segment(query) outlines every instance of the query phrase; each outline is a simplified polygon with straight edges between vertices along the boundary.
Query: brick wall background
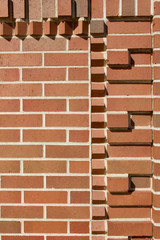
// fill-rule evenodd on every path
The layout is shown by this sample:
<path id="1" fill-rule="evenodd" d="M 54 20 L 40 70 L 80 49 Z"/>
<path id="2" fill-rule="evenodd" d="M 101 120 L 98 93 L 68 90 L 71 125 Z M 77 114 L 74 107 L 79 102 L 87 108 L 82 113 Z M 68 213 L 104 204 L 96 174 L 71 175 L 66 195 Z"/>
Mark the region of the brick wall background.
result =
<path id="1" fill-rule="evenodd" d="M 160 239 L 160 40 L 160 1 L 154 0 L 26 0 L 0 0 L 0 189 L 0 240 L 141 240 Z"/>

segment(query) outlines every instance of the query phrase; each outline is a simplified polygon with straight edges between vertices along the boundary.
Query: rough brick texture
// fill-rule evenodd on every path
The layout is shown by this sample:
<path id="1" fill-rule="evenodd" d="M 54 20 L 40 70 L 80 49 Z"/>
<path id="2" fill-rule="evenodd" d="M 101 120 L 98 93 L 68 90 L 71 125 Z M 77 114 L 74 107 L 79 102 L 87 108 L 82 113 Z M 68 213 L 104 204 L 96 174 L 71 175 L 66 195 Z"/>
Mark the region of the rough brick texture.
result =
<path id="1" fill-rule="evenodd" d="M 160 97 L 160 2 L 156 0 L 72 0 L 0 0 L 0 180 L 0 240 L 124 240 L 128 239 L 139 240 L 160 239 Z"/>

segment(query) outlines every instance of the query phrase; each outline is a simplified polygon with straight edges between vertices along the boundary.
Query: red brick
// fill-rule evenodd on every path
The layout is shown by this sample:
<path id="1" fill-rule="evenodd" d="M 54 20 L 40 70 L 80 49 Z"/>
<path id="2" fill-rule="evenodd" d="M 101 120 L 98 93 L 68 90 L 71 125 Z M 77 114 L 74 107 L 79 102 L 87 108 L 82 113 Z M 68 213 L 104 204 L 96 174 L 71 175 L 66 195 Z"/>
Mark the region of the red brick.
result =
<path id="1" fill-rule="evenodd" d="M 2 206 L 1 209 L 1 217 L 4 218 L 43 218 L 43 207 L 39 207 L 35 206 L 34 207 L 30 206 Z"/>
<path id="2" fill-rule="evenodd" d="M 108 36 L 107 39 L 107 48 L 110 49 L 137 49 L 141 48 L 144 49 L 148 49 L 152 48 L 152 40 L 151 36 L 144 35 L 142 36 L 135 35 L 133 36 Z"/>
<path id="3" fill-rule="evenodd" d="M 153 185 L 153 189 L 155 192 L 159 192 L 160 190 L 160 180 L 158 179 L 153 178 L 153 182 L 152 180 Z"/>
<path id="4" fill-rule="evenodd" d="M 88 0 L 75 0 L 76 10 L 76 17 L 88 17 Z"/>
<path id="5" fill-rule="evenodd" d="M 151 31 L 151 29 L 150 22 L 136 22 L 120 21 L 115 22 L 109 21 L 107 22 L 108 30 L 108 34 L 115 34 L 113 33 L 120 34 L 127 34 L 144 33 L 150 33 Z"/>
<path id="6" fill-rule="evenodd" d="M 23 100 L 23 110 L 26 111 L 37 111 L 35 112 L 42 111 L 66 111 L 66 100 L 64 99 L 30 99 L 32 100 L 28 99 L 24 99 L 26 100 Z"/>
<path id="7" fill-rule="evenodd" d="M 154 2 L 154 15 L 159 15 L 160 11 L 160 2 Z"/>
<path id="8" fill-rule="evenodd" d="M 107 114 L 107 127 L 110 128 L 127 128 L 127 130 L 129 126 L 129 122 L 128 113 L 124 114 Z M 117 121 L 118 120 L 120 121 Z"/>
<path id="9" fill-rule="evenodd" d="M 88 111 L 89 109 L 89 100 L 87 99 L 70 99 L 69 102 L 69 111 L 78 112 L 76 111 L 81 112 Z"/>
<path id="10" fill-rule="evenodd" d="M 141 175 L 148 174 L 152 174 L 152 163 L 149 159 L 148 162 L 146 159 L 145 161 L 141 160 L 142 161 L 138 160 L 109 160 L 108 163 L 108 173 L 121 174 L 127 173 L 128 174 L 143 174 Z"/>
<path id="11" fill-rule="evenodd" d="M 103 219 L 104 219 L 106 214 L 106 210 L 105 207 L 101 206 L 93 206 L 92 209 L 92 218 L 95 219 L 100 219 L 98 218 Z"/>
<path id="12" fill-rule="evenodd" d="M 160 141 L 160 131 L 158 130 L 154 130 L 153 133 L 154 134 L 153 139 L 154 143 L 159 143 Z"/>
<path id="13" fill-rule="evenodd" d="M 19 142 L 20 140 L 20 131 L 18 130 L 6 130 L 2 129 L 4 130 L 0 130 L 0 142 Z"/>
<path id="14" fill-rule="evenodd" d="M 130 130 L 127 132 L 113 132 L 108 130 L 107 133 L 107 135 L 108 143 L 113 144 L 123 143 L 124 144 L 134 144 L 141 143 L 145 144 L 152 143 L 152 130 L 142 129 L 144 130 L 132 129 L 134 130 Z"/>
<path id="15" fill-rule="evenodd" d="M 43 0 L 42 3 L 42 17 L 45 18 L 54 18 L 55 16 L 55 0 L 48 0 L 50 1 Z"/>
<path id="16" fill-rule="evenodd" d="M 135 0 L 122 0 L 122 16 L 134 16 L 135 14 Z"/>
<path id="17" fill-rule="evenodd" d="M 68 83 L 66 84 L 57 84 L 53 83 L 55 84 L 45 84 L 45 95 L 48 96 L 87 96 L 89 95 L 88 88 L 88 84 L 77 84 L 79 83 L 73 84 Z"/>
<path id="18" fill-rule="evenodd" d="M 24 233 L 67 233 L 67 222 L 65 222 L 59 221 L 61 222 L 55 221 L 25 221 L 24 224 Z"/>
<path id="19" fill-rule="evenodd" d="M 65 81 L 66 77 L 66 70 L 63 68 L 33 68 L 26 68 L 22 70 L 22 80 L 25 81 Z"/>
<path id="20" fill-rule="evenodd" d="M 42 15 L 41 17 L 42 7 L 41 0 L 29 0 L 29 20 L 41 20 L 41 19 Z"/>
<path id="21" fill-rule="evenodd" d="M 153 205 L 155 208 L 159 208 L 160 206 L 160 195 L 153 194 Z"/>
<path id="22" fill-rule="evenodd" d="M 47 240 L 89 240 L 89 236 L 49 236 L 48 235 Z M 4 240 L 6 240 L 5 238 Z"/>
<path id="23" fill-rule="evenodd" d="M 95 0 L 91 0 L 91 12 L 92 18 L 103 18 L 103 0 L 98 0 L 100 1 Z"/>
<path id="24" fill-rule="evenodd" d="M 21 223 L 17 221 L 0 221 L 0 233 L 21 233 Z"/>
<path id="25" fill-rule="evenodd" d="M 103 112 L 102 114 L 100 113 L 101 114 L 97 113 L 94 113 L 96 114 L 92 114 L 91 119 L 91 124 L 93 128 L 103 128 L 106 123 L 105 120 Z"/>
<path id="26" fill-rule="evenodd" d="M 1 0 L 0 3 L 1 6 L 0 11 L 0 17 L 3 18 L 9 17 L 9 5 L 8 0 Z"/>
<path id="27" fill-rule="evenodd" d="M 0 148 L 0 152 L 1 158 L 29 158 L 38 157 L 42 157 L 42 146 L 38 145 L 37 146 L 35 145 L 1 145 Z"/>
<path id="28" fill-rule="evenodd" d="M 89 207 L 72 206 L 48 206 L 47 209 L 47 218 L 52 219 L 52 218 L 57 219 L 89 219 L 90 217 L 89 211 Z"/>
<path id="29" fill-rule="evenodd" d="M 110 65 L 128 65 L 129 63 L 129 52 L 127 51 L 122 51 L 118 52 L 112 51 L 108 51 L 107 54 L 107 64 Z"/>
<path id="30" fill-rule="evenodd" d="M 92 137 L 92 142 L 94 143 L 98 143 L 105 142 L 106 139 L 105 132 L 104 130 L 96 129 L 92 129 L 92 133 L 91 131 Z"/>
<path id="31" fill-rule="evenodd" d="M 42 94 L 42 85 L 40 84 L 0 84 L 0 96 L 3 97 L 10 97 L 27 96 L 41 96 Z"/>
<path id="32" fill-rule="evenodd" d="M 2 240 L 44 240 L 44 237 L 42 236 L 23 236 L 21 235 L 17 236 L 13 235 L 15 236 L 2 236 Z"/>
<path id="33" fill-rule="evenodd" d="M 123 208 L 119 207 L 113 208 L 115 207 L 109 207 L 108 210 L 108 215 L 110 219 L 113 218 L 117 218 L 121 219 L 126 218 L 150 218 L 151 216 L 151 209 L 149 208 L 143 208 L 127 207 Z"/>
<path id="34" fill-rule="evenodd" d="M 154 161 L 153 166 L 153 174 L 156 176 L 160 176 L 160 164 L 159 163 L 155 163 Z"/>
<path id="35" fill-rule="evenodd" d="M 42 22 L 37 22 L 33 21 L 35 22 L 30 22 L 29 27 L 29 34 L 32 36 L 38 36 L 42 35 Z"/>
<path id="36" fill-rule="evenodd" d="M 88 66 L 88 54 L 86 53 L 46 53 L 45 56 L 45 65 L 48 66 Z"/>
<path id="37" fill-rule="evenodd" d="M 59 29 L 59 34 L 62 35 L 72 35 L 72 22 L 67 21 L 63 21 L 61 22 L 60 22 L 58 27 Z"/>
<path id="38" fill-rule="evenodd" d="M 23 51 L 62 51 L 66 50 L 66 39 L 64 38 L 56 38 L 54 39 L 50 38 L 46 38 L 42 37 L 38 40 L 38 42 L 36 38 L 25 38 L 22 43 L 22 47 Z"/>
<path id="39" fill-rule="evenodd" d="M 153 117 L 153 126 L 155 127 L 159 127 L 160 125 L 160 114 L 154 114 Z"/>
<path id="40" fill-rule="evenodd" d="M 0 203 L 21 203 L 21 192 L 19 191 L 2 191 L 1 189 L 0 194 Z"/>
<path id="41" fill-rule="evenodd" d="M 90 25 L 90 30 L 91 34 L 96 35 L 101 34 L 99 35 L 104 34 L 105 29 L 104 25 L 104 21 L 102 20 L 91 20 Z"/>
<path id="42" fill-rule="evenodd" d="M 129 188 L 129 178 L 127 177 L 108 177 L 107 180 L 107 187 L 108 191 L 113 192 L 128 192 Z"/>
<path id="43" fill-rule="evenodd" d="M 152 71 L 151 67 L 133 67 L 130 69 L 115 69 L 107 68 L 107 80 L 110 81 L 127 81 L 125 80 L 134 81 L 141 81 L 139 80 L 146 81 L 151 81 L 152 79 Z"/>
<path id="44" fill-rule="evenodd" d="M 89 173 L 89 162 L 87 161 L 79 162 L 81 161 L 70 161 L 69 166 L 70 173 Z"/>
<path id="45" fill-rule="evenodd" d="M 0 112 L 15 112 L 19 111 L 20 107 L 20 103 L 19 100 L 14 99 L 10 100 L 5 99 L 1 99 L 0 102 Z"/>
<path id="46" fill-rule="evenodd" d="M 131 186 L 133 189 L 137 188 L 135 189 L 140 188 L 150 188 L 151 178 L 149 177 L 131 177 Z"/>
<path id="47" fill-rule="evenodd" d="M 43 33 L 46 35 L 56 35 L 57 33 L 57 23 L 56 22 L 48 21 L 46 22 L 44 22 L 43 25 Z"/>
<path id="48" fill-rule="evenodd" d="M 12 53 L 14 54 L 0 54 L 0 66 L 8 66 L 6 67 L 15 66 L 41 66 L 42 64 L 42 55 L 39 53 L 36 54 L 32 53 L 22 53 L 18 54 Z"/>
<path id="49" fill-rule="evenodd" d="M 63 191 L 25 191 L 24 194 L 24 202 L 27 203 L 46 203 L 44 204 L 49 203 L 67 203 L 67 192 Z"/>
<path id="50" fill-rule="evenodd" d="M 119 15 L 119 0 L 106 0 L 106 14 L 108 17 L 117 16 Z"/>
<path id="51" fill-rule="evenodd" d="M 70 233 L 89 233 L 89 222 L 70 222 Z"/>
<path id="52" fill-rule="evenodd" d="M 89 203 L 90 201 L 90 192 L 88 191 L 71 191 L 70 194 L 70 200 L 71 198 L 70 202 L 73 203 L 77 203 L 82 204 Z"/>
<path id="53" fill-rule="evenodd" d="M 105 177 L 103 176 L 93 176 L 92 179 L 92 188 L 96 190 L 101 189 L 105 189 L 106 188 L 106 184 Z"/>
<path id="54" fill-rule="evenodd" d="M 151 157 L 151 147 L 149 146 L 108 146 L 107 148 L 107 152 L 109 157 Z"/>
<path id="55" fill-rule="evenodd" d="M 89 156 L 89 148 L 88 146 L 84 146 L 70 145 L 69 146 L 65 145 L 50 145 L 46 146 L 46 157 L 49 158 L 88 158 Z"/>
<path id="56" fill-rule="evenodd" d="M 104 112 L 105 110 L 105 103 L 103 98 L 98 98 L 100 99 L 94 98 L 92 98 L 91 102 L 91 106 L 92 112 Z"/>
<path id="57" fill-rule="evenodd" d="M 106 202 L 106 198 L 105 193 L 104 191 L 99 191 L 95 190 L 97 191 L 92 191 L 92 199 L 93 203 L 105 203 Z"/>
<path id="58" fill-rule="evenodd" d="M 34 161 L 32 161 L 28 160 L 30 161 L 25 161 L 23 162 L 24 170 L 23 168 L 24 173 L 66 173 L 66 161 L 36 161 L 38 160 Z"/>
<path id="59" fill-rule="evenodd" d="M 16 22 L 15 29 L 15 35 L 18 36 L 26 36 L 27 34 L 27 23 L 25 22 Z"/>
<path id="60" fill-rule="evenodd" d="M 150 98 L 117 98 L 108 98 L 107 101 L 108 104 L 107 109 L 109 111 L 152 111 L 152 102 Z M 159 109 L 155 107 L 155 111 L 157 109 Z"/>
<path id="61" fill-rule="evenodd" d="M 152 222 L 147 221 L 141 222 L 143 221 L 133 222 L 121 222 L 111 221 L 113 222 L 108 222 L 108 235 L 111 236 L 122 236 L 120 235 L 127 236 L 152 236 Z"/>
<path id="62" fill-rule="evenodd" d="M 160 221 L 159 217 L 160 211 L 158 210 L 152 209 L 152 217 L 154 222 L 159 223 Z"/>
<path id="63" fill-rule="evenodd" d="M 12 81 L 10 82 L 15 81 L 19 81 L 19 69 L 13 68 L 15 69 L 8 68 L 8 69 L 6 68 L 4 69 L 0 69 L 0 81 L 7 81 L 5 82 Z"/>
<path id="64" fill-rule="evenodd" d="M 151 14 L 151 0 L 138 0 L 138 16 L 150 16 Z"/>
<path id="65" fill-rule="evenodd" d="M 160 56 L 160 51 L 157 50 L 153 52 L 153 63 L 157 64 L 160 63 L 160 58 L 159 60 Z M 156 47 L 155 45 L 154 47 Z"/>
<path id="66" fill-rule="evenodd" d="M 154 48 L 159 48 L 159 44 L 160 38 L 159 34 L 155 34 L 153 37 L 153 42 Z M 155 63 L 157 63 L 159 59 L 158 60 L 159 55 L 159 51 L 155 51 L 154 53 L 155 55 L 155 59 L 157 62 Z"/>
<path id="67" fill-rule="evenodd" d="M 153 23 L 153 30 L 154 32 L 159 31 L 160 31 L 160 19 L 158 18 L 154 18 Z"/>
<path id="68" fill-rule="evenodd" d="M 1 187 L 4 188 L 42 188 L 43 186 L 43 177 L 39 176 L 2 176 L 1 183 Z"/>
<path id="69" fill-rule="evenodd" d="M 98 158 L 104 158 L 105 156 L 105 146 L 101 145 L 92 145 L 92 158 L 96 159 L 95 158 L 97 159 Z"/>
<path id="70" fill-rule="evenodd" d="M 10 161 L 6 160 L 8 161 L 2 161 L 1 159 L 0 164 L 0 173 L 20 173 L 20 162 L 18 161 Z"/>
<path id="71" fill-rule="evenodd" d="M 151 54 L 149 53 L 132 53 L 130 54 L 131 60 L 132 63 L 137 65 L 140 64 L 140 65 L 145 64 L 143 65 L 147 64 L 151 64 Z"/>
<path id="72" fill-rule="evenodd" d="M 88 50 L 88 39 L 84 38 L 79 38 L 80 37 L 76 38 L 71 38 L 71 40 L 69 42 L 69 50 L 80 50 L 78 51 L 83 50 Z"/>
<path id="73" fill-rule="evenodd" d="M 151 95 L 151 84 L 116 84 L 108 83 L 107 85 L 107 89 L 108 95 L 112 96 L 113 95 L 127 95 L 125 96 L 134 95 Z"/>
<path id="74" fill-rule="evenodd" d="M 152 204 L 152 193 L 149 191 L 137 191 L 133 192 L 132 192 L 127 195 L 117 195 L 108 193 L 108 205 L 111 206 L 144 206 L 151 206 Z"/>
<path id="75" fill-rule="evenodd" d="M 71 16 L 72 14 L 71 9 L 72 11 L 71 6 L 71 1 L 69 0 L 70 1 L 66 0 L 58 0 L 58 16 L 66 17 L 67 16 Z"/>
<path id="76" fill-rule="evenodd" d="M 89 142 L 89 131 L 87 130 L 70 130 L 69 133 L 69 141 L 72 142 Z"/>
<path id="77" fill-rule="evenodd" d="M 23 141 L 26 142 L 65 142 L 66 140 L 66 131 L 64 130 L 23 130 Z"/>
<path id="78" fill-rule="evenodd" d="M 88 22 L 86 21 L 81 20 L 74 23 L 74 34 L 79 35 L 87 35 L 88 33 Z"/>
<path id="79" fill-rule="evenodd" d="M 58 114 L 54 115 L 52 114 L 48 114 L 50 115 L 46 115 L 46 126 L 51 127 L 51 126 L 54 127 L 58 126 L 61 127 L 88 127 L 89 125 L 89 116 L 86 114 Z"/>
<path id="80" fill-rule="evenodd" d="M 55 189 L 60 188 L 60 189 L 63 188 L 70 188 L 68 189 L 77 188 L 89 188 L 89 177 L 87 176 L 47 176 L 47 188 L 57 188 Z"/>
<path id="81" fill-rule="evenodd" d="M 13 18 L 25 18 L 25 1 L 24 0 L 20 0 L 16 1 L 18 0 L 13 0 Z"/>
<path id="82" fill-rule="evenodd" d="M 154 108 L 153 106 L 154 111 L 159 111 L 160 109 L 160 104 L 159 106 L 160 102 L 160 99 L 158 98 L 154 98 Z"/>
<path id="83" fill-rule="evenodd" d="M 75 81 L 78 80 L 80 81 L 81 80 L 85 81 L 88 80 L 88 69 L 86 68 L 69 68 L 69 80 Z"/>
<path id="84" fill-rule="evenodd" d="M 105 227 L 105 221 L 92 221 L 92 233 L 95 234 L 99 234 L 97 233 L 101 234 L 104 234 L 106 232 Z"/>
<path id="85" fill-rule="evenodd" d="M 0 35 L 3 36 L 11 36 L 12 35 L 12 31 L 13 27 L 11 23 L 0 23 Z"/>
<path id="86" fill-rule="evenodd" d="M 106 168 L 104 160 L 92 160 L 92 172 L 95 173 L 104 173 L 106 170 Z"/>
<path id="87" fill-rule="evenodd" d="M 132 115 L 131 117 L 132 121 L 131 119 L 131 124 L 135 126 L 150 126 L 151 124 L 151 115 Z"/>
<path id="88" fill-rule="evenodd" d="M 155 239 L 156 239 L 160 238 L 160 227 L 158 226 L 153 226 L 153 235 Z"/>
<path id="89" fill-rule="evenodd" d="M 0 115 L 0 127 L 38 127 L 42 126 L 42 116 L 40 115 L 31 115 L 33 114 L 27 115 L 28 114 L 22 115 L 23 114 L 19 115 L 8 114 L 6 115 Z"/>

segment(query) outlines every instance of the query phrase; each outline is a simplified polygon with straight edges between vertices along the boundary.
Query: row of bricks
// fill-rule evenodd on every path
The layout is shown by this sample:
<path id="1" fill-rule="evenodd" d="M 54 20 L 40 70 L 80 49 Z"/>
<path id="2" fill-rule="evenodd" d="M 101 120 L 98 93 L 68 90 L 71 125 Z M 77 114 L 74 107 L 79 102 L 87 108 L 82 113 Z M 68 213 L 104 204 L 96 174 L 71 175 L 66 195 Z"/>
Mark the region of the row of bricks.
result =
<path id="1" fill-rule="evenodd" d="M 36 68 L 23 68 L 22 71 L 22 81 L 44 82 L 49 81 L 65 81 L 66 79 L 66 68 L 38 68 L 34 67 Z M 75 68 L 70 67 L 72 68 L 68 68 L 68 80 L 71 81 L 88 81 L 89 77 L 88 76 L 88 68 L 79 68 L 73 67 Z M 2 82 L 6 82 L 11 81 L 9 82 L 19 81 L 20 79 L 20 73 L 18 68 L 1 68 L 0 71 L 0 81 Z M 23 88 L 23 84 L 18 86 L 22 86 Z"/>
<path id="2" fill-rule="evenodd" d="M 80 35 L 88 35 L 88 22 L 79 20 L 81 21 L 78 21 L 73 23 L 69 21 L 63 21 L 57 24 L 57 22 L 50 21 L 44 22 L 38 22 L 34 21 L 30 22 L 29 27 L 29 35 L 34 36 L 41 36 L 42 34 L 47 35 L 57 35 L 57 27 L 60 35 L 73 35 L 71 34 Z M 106 28 L 109 35 L 111 38 L 110 34 L 124 34 L 128 33 L 133 34 L 137 33 L 137 34 L 141 33 L 145 34 L 147 33 L 151 33 L 151 23 L 149 22 L 142 22 L 138 23 L 139 25 L 135 22 L 110 22 L 110 21 L 105 24 L 103 20 L 92 20 L 90 23 L 90 33 L 93 35 L 100 34 L 104 34 L 105 32 L 105 28 Z M 28 35 L 28 24 L 25 22 L 16 22 L 15 25 L 15 35 L 18 36 L 23 36 L 21 37 Z M 3 36 L 10 36 L 14 35 L 13 32 L 13 28 L 14 24 L 5 22 L 4 22 L 0 24 L 0 35 Z M 156 29 L 158 30 L 158 28 L 156 25 Z"/>
<path id="3" fill-rule="evenodd" d="M 24 221 L 24 233 L 67 233 L 67 221 Z M 21 222 L 19 221 L 0 221 L 0 233 L 21 233 Z M 89 221 L 75 221 L 77 222 L 72 221 L 69 223 L 70 227 L 70 233 L 89 233 Z"/>
<path id="4" fill-rule="evenodd" d="M 53 36 L 57 35 L 57 29 L 60 36 L 61 35 L 72 35 L 73 33 L 76 35 L 87 35 L 88 33 L 88 23 L 85 21 L 79 21 L 74 23 L 74 27 L 73 24 L 73 23 L 68 21 L 64 21 L 60 22 L 57 26 L 57 23 L 52 21 L 43 22 L 38 22 L 32 21 L 34 22 L 30 22 L 29 27 L 29 34 L 28 31 L 28 24 L 25 22 L 16 22 L 15 25 L 15 33 L 13 33 L 13 30 L 14 28 L 12 23 L 6 23 L 4 22 L 0 24 L 0 36 L 5 36 L 5 37 L 14 35 L 17 36 L 24 37 L 28 35 L 33 36 L 40 36 L 44 34 L 45 35 L 49 36 Z"/>
<path id="5" fill-rule="evenodd" d="M 22 162 L 23 166 L 23 173 L 66 173 L 68 168 L 70 173 L 89 173 L 89 162 L 87 161 L 70 161 L 68 162 L 63 160 L 59 161 L 50 161 L 52 160 L 46 161 L 48 160 L 42 161 L 44 160 L 38 161 L 40 160 L 33 161 L 15 161 L 1 160 L 0 163 L 0 173 L 9 173 L 7 174 L 19 173 L 21 172 L 21 168 L 20 163 Z"/>
<path id="6" fill-rule="evenodd" d="M 47 18 L 66 17 L 70 17 L 73 15 L 77 17 L 88 17 L 88 0 L 74 0 L 74 4 L 73 9 L 72 7 L 72 1 L 70 0 L 71 1 L 58 0 L 58 6 L 57 5 L 56 7 L 56 1 L 54 0 L 44 1 L 46 0 L 29 0 L 27 6 L 28 4 L 27 8 L 25 7 L 26 3 L 26 1 L 24 0 L 18 1 L 13 0 L 13 4 L 12 5 L 6 0 L 2 0 L 2 2 L 0 12 L 0 17 L 3 18 L 9 18 L 7 17 L 14 18 L 24 18 L 28 15 L 29 15 L 29 19 L 36 20 L 41 20 L 41 18 Z M 57 17 L 56 10 L 57 7 L 58 7 L 58 15 Z M 29 11 L 26 15 L 24 11 Z M 8 14 L 12 11 L 12 15 Z M 72 8 L 74 11 L 72 12 Z"/>
<path id="7" fill-rule="evenodd" d="M 67 198 L 68 192 L 66 191 L 47 191 L 47 189 L 44 191 L 37 191 L 39 190 L 33 191 L 35 190 L 29 191 L 24 191 L 24 203 L 27 204 L 45 204 L 67 204 L 68 202 Z M 90 194 L 89 190 L 83 191 L 78 190 L 76 191 L 72 191 L 69 193 L 70 199 L 70 203 L 73 204 L 89 204 L 90 202 Z M 0 203 L 3 204 L 17 203 L 21 203 L 21 192 L 16 190 L 17 191 L 10 191 L 4 190 L 6 191 L 0 191 Z"/>
<path id="8" fill-rule="evenodd" d="M 59 84 L 53 83 L 51 84 L 44 84 L 44 96 L 54 96 L 56 97 L 61 96 L 76 97 L 74 96 L 87 97 L 89 94 L 88 83 L 68 83 L 64 84 L 64 83 Z M 11 96 L 9 97 L 32 96 L 30 97 L 37 96 L 42 96 L 42 84 L 0 84 L 0 97 Z M 86 103 L 88 102 L 84 102 L 84 104 Z M 82 103 L 83 105 L 83 100 Z"/>
<path id="9" fill-rule="evenodd" d="M 23 130 L 23 137 L 21 140 L 24 142 L 66 142 L 66 130 Z M 20 140 L 20 130 L 6 130 L 2 129 L 4 130 L 0 130 L 0 134 L 1 138 L 0 137 L 0 142 L 19 142 Z M 89 140 L 89 131 L 87 130 L 69 130 L 69 142 L 88 142 Z M 157 136 L 158 137 L 159 137 L 158 133 Z"/>
<path id="10" fill-rule="evenodd" d="M 24 240 L 44 240 L 44 236 L 36 236 L 30 235 L 32 236 L 16 235 L 12 236 L 6 235 L 2 235 L 2 240 L 21 240 L 19 239 Z M 67 236 L 67 239 L 68 240 L 89 240 L 89 236 L 68 236 L 69 235 L 65 236 L 60 236 L 56 235 L 58 236 L 46 236 L 46 239 L 49 240 L 65 240 Z M 93 234 L 92 239 L 93 240 L 106 240 L 106 237 L 106 236 L 95 235 L 95 237 Z M 142 238 L 138 238 L 138 239 L 145 240 L 149 240 L 152 238 L 148 237 L 140 237 Z M 128 238 L 126 237 L 120 238 L 123 240 L 127 240 Z M 132 237 L 133 240 L 137 240 L 137 238 L 138 237 Z M 109 237 L 107 238 L 108 240 L 112 240 L 114 239 Z M 113 238 L 116 239 L 116 240 L 119 238 Z"/>

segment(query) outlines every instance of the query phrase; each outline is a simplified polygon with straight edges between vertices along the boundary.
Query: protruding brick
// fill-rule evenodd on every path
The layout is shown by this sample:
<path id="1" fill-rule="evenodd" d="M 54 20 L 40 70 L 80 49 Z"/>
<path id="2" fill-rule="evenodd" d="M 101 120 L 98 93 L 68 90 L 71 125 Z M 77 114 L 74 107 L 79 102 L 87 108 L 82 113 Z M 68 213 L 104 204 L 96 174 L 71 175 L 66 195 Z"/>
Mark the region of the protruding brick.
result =
<path id="1" fill-rule="evenodd" d="M 18 36 L 26 36 L 27 34 L 27 23 L 25 22 L 16 22 L 15 29 L 15 35 Z"/>
<path id="2" fill-rule="evenodd" d="M 128 192 L 129 190 L 129 181 L 128 177 L 108 177 L 107 180 L 107 187 L 108 191 L 113 192 Z"/>
<path id="3" fill-rule="evenodd" d="M 110 65 L 129 65 L 129 60 L 130 62 L 129 56 L 129 52 L 127 51 L 118 51 L 120 52 L 116 51 L 117 52 L 113 51 L 108 51 L 107 54 L 107 64 Z"/>
<path id="4" fill-rule="evenodd" d="M 108 128 L 123 128 L 128 129 L 129 125 L 129 118 L 128 113 L 124 114 L 107 114 L 107 124 Z"/>
<path id="5" fill-rule="evenodd" d="M 59 34 L 62 35 L 71 35 L 72 33 L 72 22 L 63 21 L 65 22 L 60 22 L 59 27 Z"/>
<path id="6" fill-rule="evenodd" d="M 92 185 L 93 189 L 105 189 L 106 187 L 105 177 L 103 176 L 93 176 L 92 179 Z"/>
<path id="7" fill-rule="evenodd" d="M 88 22 L 80 20 L 81 21 L 78 21 L 74 23 L 74 34 L 77 35 L 87 35 L 88 33 Z"/>
<path id="8" fill-rule="evenodd" d="M 95 173 L 105 173 L 106 169 L 105 162 L 104 160 L 92 160 L 92 171 L 93 175 Z"/>
<path id="9" fill-rule="evenodd" d="M 32 36 L 38 36 L 42 35 L 42 22 L 31 22 L 29 26 L 29 34 Z"/>
<path id="10" fill-rule="evenodd" d="M 104 29 L 105 31 L 104 26 L 104 21 L 102 20 L 92 20 L 90 24 L 90 28 L 91 34 L 95 35 L 100 34 L 104 34 Z"/>
<path id="11" fill-rule="evenodd" d="M 96 234 L 94 233 L 99 234 L 97 233 L 102 234 L 106 232 L 105 225 L 105 221 L 92 221 L 92 233 Z"/>
<path id="12" fill-rule="evenodd" d="M 57 33 L 57 26 L 56 22 L 48 21 L 46 22 L 44 22 L 43 25 L 43 31 L 45 35 L 56 35 Z"/>
<path id="13" fill-rule="evenodd" d="M 54 18 L 55 16 L 55 0 L 49 0 L 45 1 L 47 0 L 42 0 L 42 17 L 45 18 Z"/>
<path id="14" fill-rule="evenodd" d="M 104 219 L 106 215 L 106 211 L 105 207 L 101 206 L 93 206 L 92 209 L 92 218 L 95 219 Z"/>
<path id="15" fill-rule="evenodd" d="M 92 192 L 92 199 L 93 203 L 105 203 L 106 202 L 106 198 L 105 191 L 96 191 L 98 190 Z"/>
<path id="16" fill-rule="evenodd" d="M 135 14 L 135 0 L 122 0 L 122 16 L 134 16 Z"/>
<path id="17" fill-rule="evenodd" d="M 101 145 L 92 145 L 92 158 L 104 158 L 105 156 L 105 146 Z"/>
<path id="18" fill-rule="evenodd" d="M 12 29 L 13 27 L 11 23 L 0 23 L 0 35 L 3 36 L 11 36 L 12 34 Z"/>
<path id="19" fill-rule="evenodd" d="M 25 0 L 12 0 L 13 2 L 13 18 L 25 18 Z"/>

